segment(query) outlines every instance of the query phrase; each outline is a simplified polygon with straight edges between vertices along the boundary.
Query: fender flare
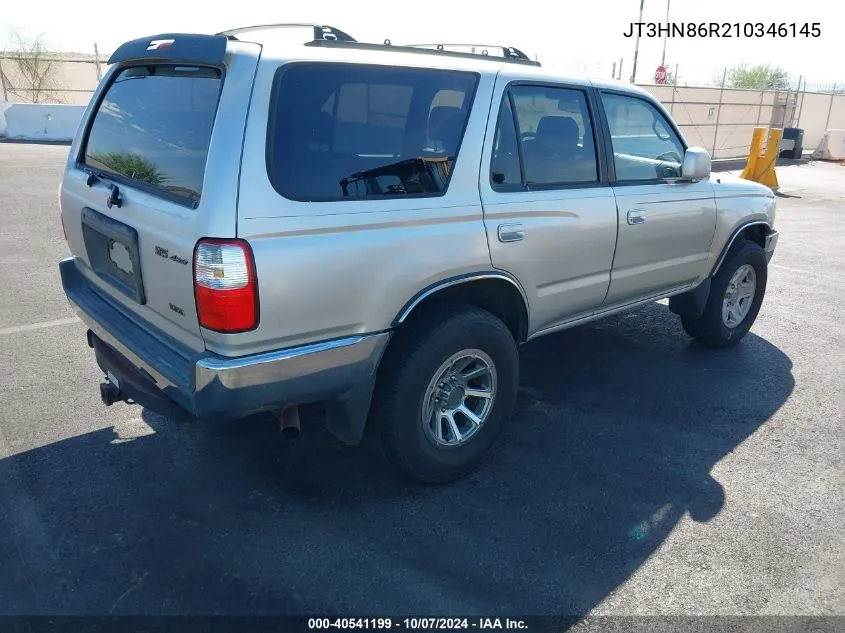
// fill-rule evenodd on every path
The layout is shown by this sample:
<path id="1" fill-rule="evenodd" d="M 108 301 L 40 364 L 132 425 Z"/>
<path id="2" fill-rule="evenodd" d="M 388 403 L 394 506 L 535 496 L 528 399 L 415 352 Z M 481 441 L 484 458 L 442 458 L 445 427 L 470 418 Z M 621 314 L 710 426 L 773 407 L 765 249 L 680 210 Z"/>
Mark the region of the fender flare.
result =
<path id="1" fill-rule="evenodd" d="M 760 220 L 756 220 L 743 223 L 736 227 L 722 249 L 719 256 L 708 277 L 712 277 L 717 274 L 729 251 L 738 236 L 747 228 L 760 225 L 764 226 L 767 235 L 774 231 L 769 221 Z"/>
<path id="2" fill-rule="evenodd" d="M 405 303 L 391 323 L 391 327 L 396 327 L 405 322 L 415 308 L 426 299 L 444 289 L 465 283 L 479 280 L 494 279 L 507 281 L 518 290 L 523 302 L 527 319 L 530 312 L 530 308 L 526 293 L 519 282 L 511 275 L 503 271 L 482 271 L 448 278 L 435 282 L 420 291 Z"/>

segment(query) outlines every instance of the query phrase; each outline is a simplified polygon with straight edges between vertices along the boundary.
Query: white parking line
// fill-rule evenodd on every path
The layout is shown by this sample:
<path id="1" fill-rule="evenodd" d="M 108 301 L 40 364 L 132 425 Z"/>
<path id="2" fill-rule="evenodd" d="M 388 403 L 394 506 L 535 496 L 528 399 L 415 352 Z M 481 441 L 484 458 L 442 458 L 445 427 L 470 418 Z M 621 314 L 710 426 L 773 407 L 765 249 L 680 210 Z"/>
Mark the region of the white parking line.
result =
<path id="1" fill-rule="evenodd" d="M 80 322 L 78 318 L 74 317 L 43 322 L 5 328 L 0 329 L 0 336 L 14 334 L 36 330 L 61 326 Z"/>

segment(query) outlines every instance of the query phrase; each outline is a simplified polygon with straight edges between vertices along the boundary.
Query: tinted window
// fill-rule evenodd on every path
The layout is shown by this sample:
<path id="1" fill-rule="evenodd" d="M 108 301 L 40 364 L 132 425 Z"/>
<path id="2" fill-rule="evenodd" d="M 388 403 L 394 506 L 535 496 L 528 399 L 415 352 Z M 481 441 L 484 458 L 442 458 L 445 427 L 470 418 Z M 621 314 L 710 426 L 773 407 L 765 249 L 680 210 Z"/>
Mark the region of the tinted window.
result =
<path id="1" fill-rule="evenodd" d="M 200 199 L 209 144 L 221 86 L 221 79 L 218 70 L 167 66 L 147 66 L 127 69 L 120 72 L 110 86 L 100 104 L 89 133 L 85 151 L 85 164 L 168 194 L 185 203 L 195 205 Z"/>
<path id="2" fill-rule="evenodd" d="M 500 111 L 497 125 L 491 162 L 491 181 L 494 187 L 520 185 L 522 184 L 519 153 L 518 140 L 513 113 L 508 95 L 505 95 Z"/>
<path id="3" fill-rule="evenodd" d="M 340 64 L 295 64 L 281 70 L 276 80 L 269 132 L 268 170 L 273 185 L 283 196 L 298 200 L 330 200 L 444 193 L 455 164 L 477 81 L 476 75 L 462 72 Z"/>
<path id="4" fill-rule="evenodd" d="M 589 183 L 598 181 L 598 173 L 594 137 L 585 95 L 581 90 L 532 86 L 518 86 L 511 89 L 522 156 L 526 185 L 538 184 L 543 185 L 558 184 Z"/>
<path id="5" fill-rule="evenodd" d="M 613 147 L 616 178 L 622 181 L 661 179 L 680 176 L 684 149 L 682 143 L 666 119 L 651 103 L 639 98 L 613 94 L 603 94 L 602 99 L 608 122 Z"/>

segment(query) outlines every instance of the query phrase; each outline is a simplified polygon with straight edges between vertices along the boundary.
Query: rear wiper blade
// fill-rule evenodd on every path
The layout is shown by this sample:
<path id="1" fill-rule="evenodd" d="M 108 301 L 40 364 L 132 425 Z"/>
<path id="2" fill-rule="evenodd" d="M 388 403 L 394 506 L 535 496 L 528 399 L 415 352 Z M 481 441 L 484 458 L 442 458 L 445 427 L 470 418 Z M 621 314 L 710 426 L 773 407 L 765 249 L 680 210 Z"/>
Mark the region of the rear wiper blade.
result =
<path id="1" fill-rule="evenodd" d="M 93 170 L 87 169 L 83 171 L 85 171 L 88 175 L 86 181 L 86 185 L 91 188 L 95 183 L 103 180 L 101 176 Z"/>
<path id="2" fill-rule="evenodd" d="M 86 183 L 88 187 L 91 187 L 98 182 L 102 182 L 109 184 L 113 182 L 113 180 L 108 173 L 91 167 L 86 167 L 82 170 L 87 174 Z"/>

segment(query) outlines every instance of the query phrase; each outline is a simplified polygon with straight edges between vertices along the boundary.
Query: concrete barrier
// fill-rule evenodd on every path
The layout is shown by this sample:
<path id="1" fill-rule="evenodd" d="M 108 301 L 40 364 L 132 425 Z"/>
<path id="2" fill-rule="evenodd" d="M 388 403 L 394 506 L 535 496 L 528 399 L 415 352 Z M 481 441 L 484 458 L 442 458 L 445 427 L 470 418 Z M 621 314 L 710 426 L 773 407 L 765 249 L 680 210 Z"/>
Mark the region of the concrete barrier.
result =
<path id="1" fill-rule="evenodd" d="M 810 158 L 825 160 L 841 160 L 845 159 L 845 129 L 827 129 L 819 145 Z"/>
<path id="2" fill-rule="evenodd" d="M 0 105 L 0 136 L 4 136 L 10 140 L 19 140 L 69 142 L 73 140 L 86 106 L 76 105 L 42 104 L 26 104 L 6 103 Z"/>

